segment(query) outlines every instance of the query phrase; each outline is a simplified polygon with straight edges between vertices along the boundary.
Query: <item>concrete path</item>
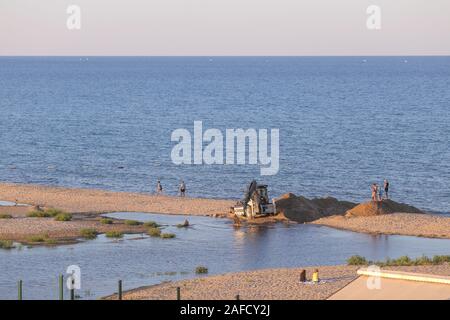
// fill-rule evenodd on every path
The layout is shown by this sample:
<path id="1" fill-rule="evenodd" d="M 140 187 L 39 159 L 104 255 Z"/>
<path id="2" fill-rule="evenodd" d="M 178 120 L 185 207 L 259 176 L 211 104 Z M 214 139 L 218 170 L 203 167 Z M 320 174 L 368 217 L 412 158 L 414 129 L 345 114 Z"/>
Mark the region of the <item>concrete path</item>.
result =
<path id="1" fill-rule="evenodd" d="M 362 275 L 348 285 L 331 296 L 329 300 L 450 300 L 450 284 L 448 283 L 450 277 L 443 277 L 431 275 L 417 274 L 402 272 L 385 272 L 384 270 L 379 279 L 379 289 L 373 287 L 376 281 L 368 272 L 357 272 Z"/>

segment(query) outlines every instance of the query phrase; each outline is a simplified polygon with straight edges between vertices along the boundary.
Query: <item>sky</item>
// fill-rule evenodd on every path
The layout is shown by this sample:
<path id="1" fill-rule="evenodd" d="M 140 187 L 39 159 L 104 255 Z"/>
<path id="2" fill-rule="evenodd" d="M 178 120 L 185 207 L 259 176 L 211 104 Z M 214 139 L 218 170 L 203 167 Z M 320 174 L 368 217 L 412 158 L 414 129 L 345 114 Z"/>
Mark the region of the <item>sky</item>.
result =
<path id="1" fill-rule="evenodd" d="M 92 56 L 96 55 L 145 56 L 224 56 L 252 56 L 353 55 L 450 55 L 450 0 L 0 0 L 0 56 L 25 55 L 53 55 Z M 66 11 L 69 5 L 76 5 L 80 7 L 81 29 L 69 30 L 66 24 L 69 15 Z M 370 5 L 377 5 L 380 9 L 381 28 L 377 30 L 368 30 L 366 22 L 370 15 L 365 12 Z"/>

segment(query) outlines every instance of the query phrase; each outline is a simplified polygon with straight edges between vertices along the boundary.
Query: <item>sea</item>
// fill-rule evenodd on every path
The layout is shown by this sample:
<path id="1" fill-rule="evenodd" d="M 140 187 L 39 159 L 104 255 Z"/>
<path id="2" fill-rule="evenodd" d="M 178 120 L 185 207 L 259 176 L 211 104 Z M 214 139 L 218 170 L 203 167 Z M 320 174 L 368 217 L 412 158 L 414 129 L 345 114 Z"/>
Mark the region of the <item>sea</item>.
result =
<path id="1" fill-rule="evenodd" d="M 176 194 L 181 180 L 185 181 L 188 196 L 240 199 L 246 187 L 253 179 L 268 185 L 270 198 L 289 192 L 310 197 L 332 196 L 341 199 L 358 202 L 370 199 L 370 185 L 389 179 L 391 198 L 436 213 L 450 213 L 450 57 L 395 57 L 0 57 L 0 181 L 70 187 L 76 187 L 151 193 L 155 191 L 156 181 L 160 178 L 165 194 Z M 171 154 L 176 142 L 172 141 L 172 134 L 176 129 L 194 130 L 194 121 L 202 121 L 203 130 L 217 129 L 224 133 L 228 129 L 279 129 L 279 171 L 276 175 L 262 176 L 259 164 L 174 164 Z"/>

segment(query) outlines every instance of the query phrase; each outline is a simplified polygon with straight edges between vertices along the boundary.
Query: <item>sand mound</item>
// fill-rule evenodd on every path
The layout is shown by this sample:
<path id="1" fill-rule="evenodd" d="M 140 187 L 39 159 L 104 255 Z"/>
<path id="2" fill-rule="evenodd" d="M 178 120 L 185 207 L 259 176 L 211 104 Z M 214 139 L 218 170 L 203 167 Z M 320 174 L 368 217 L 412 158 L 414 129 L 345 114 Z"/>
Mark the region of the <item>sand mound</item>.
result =
<path id="1" fill-rule="evenodd" d="M 423 213 L 422 211 L 412 206 L 400 203 L 390 200 L 382 200 L 384 201 L 376 202 L 373 201 L 362 203 L 351 209 L 346 212 L 345 216 L 371 216 L 388 214 L 395 213 Z"/>
<path id="2" fill-rule="evenodd" d="M 274 201 L 275 202 L 277 213 L 283 214 L 287 218 L 294 221 L 302 223 L 316 220 L 320 218 L 332 215 L 342 215 L 352 208 L 357 204 L 351 202 L 341 201 L 331 197 L 309 199 L 302 196 L 297 196 L 291 193 L 283 195 Z"/>

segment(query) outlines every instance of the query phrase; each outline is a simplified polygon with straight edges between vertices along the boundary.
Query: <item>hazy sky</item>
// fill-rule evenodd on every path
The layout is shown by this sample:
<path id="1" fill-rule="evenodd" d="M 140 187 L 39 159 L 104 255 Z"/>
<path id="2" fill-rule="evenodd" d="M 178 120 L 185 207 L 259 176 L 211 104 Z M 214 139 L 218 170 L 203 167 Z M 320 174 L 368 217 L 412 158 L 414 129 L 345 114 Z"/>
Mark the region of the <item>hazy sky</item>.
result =
<path id="1" fill-rule="evenodd" d="M 0 55 L 430 55 L 435 54 L 450 55 L 450 0 L 68 0 L 0 0 Z M 366 10 L 369 5 L 381 6 L 381 30 L 368 30 L 366 26 L 367 17 Z M 67 30 L 66 21 L 69 16 L 66 12 L 68 5 L 78 5 L 81 9 L 81 30 Z"/>

